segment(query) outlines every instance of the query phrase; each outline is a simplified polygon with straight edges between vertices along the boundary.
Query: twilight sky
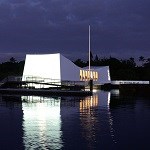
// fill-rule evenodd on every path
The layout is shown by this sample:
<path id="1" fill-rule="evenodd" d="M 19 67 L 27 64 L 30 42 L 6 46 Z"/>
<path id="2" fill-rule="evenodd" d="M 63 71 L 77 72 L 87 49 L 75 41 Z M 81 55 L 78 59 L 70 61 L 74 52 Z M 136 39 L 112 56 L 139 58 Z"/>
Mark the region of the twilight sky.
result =
<path id="1" fill-rule="evenodd" d="M 101 57 L 107 57 L 111 56 L 119 58 L 126 58 L 133 57 L 137 58 L 140 56 L 150 57 L 150 0 L 0 0 L 0 62 L 13 56 L 18 59 L 24 59 L 26 53 L 55 53 L 60 52 L 65 56 L 73 60 L 80 58 L 88 58 L 88 25 L 91 24 L 91 51 Z"/>

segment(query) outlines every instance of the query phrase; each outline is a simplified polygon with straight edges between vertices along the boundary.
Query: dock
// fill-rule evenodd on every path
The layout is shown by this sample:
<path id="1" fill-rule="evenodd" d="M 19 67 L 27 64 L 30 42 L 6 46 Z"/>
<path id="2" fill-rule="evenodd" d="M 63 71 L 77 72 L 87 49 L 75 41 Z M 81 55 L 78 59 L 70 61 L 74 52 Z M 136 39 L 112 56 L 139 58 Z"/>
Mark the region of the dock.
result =
<path id="1" fill-rule="evenodd" d="M 7 89 L 2 89 L 1 87 L 0 92 L 0 94 L 8 94 L 23 95 L 33 95 L 42 96 L 40 95 L 44 96 L 42 95 L 47 96 L 91 96 L 92 94 L 92 92 L 90 91 L 86 91 L 78 90 L 80 91 L 70 90 L 61 90 L 49 89 L 51 90 L 47 89 L 16 89 L 12 88 L 14 89 L 9 88 Z"/>
<path id="2" fill-rule="evenodd" d="M 38 79 L 34 77 L 32 77 L 29 79 L 25 81 L 22 81 L 22 77 L 18 77 L 13 76 L 5 78 L 2 82 L 1 80 L 0 89 L 0 94 L 11 94 L 30 95 L 36 95 L 43 96 L 41 95 L 52 96 L 87 96 L 92 95 L 92 90 L 88 91 L 85 88 L 85 82 L 75 81 L 60 81 L 52 79 L 46 79 L 42 78 Z"/>

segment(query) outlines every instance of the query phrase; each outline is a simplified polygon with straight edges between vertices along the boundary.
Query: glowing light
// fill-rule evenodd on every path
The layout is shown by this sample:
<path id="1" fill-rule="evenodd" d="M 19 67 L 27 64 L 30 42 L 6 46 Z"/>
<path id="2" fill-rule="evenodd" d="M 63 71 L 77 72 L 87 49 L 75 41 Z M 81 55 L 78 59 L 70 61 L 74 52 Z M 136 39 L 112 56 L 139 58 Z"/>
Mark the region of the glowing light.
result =
<path id="1" fill-rule="evenodd" d="M 26 57 L 25 66 L 23 74 L 23 76 L 35 76 L 45 78 L 60 79 L 60 55 L 56 54 L 51 54 L 49 55 L 27 55 Z M 49 68 L 54 68 L 52 69 L 47 69 Z M 54 66 L 55 64 L 55 68 Z"/>
<path id="2" fill-rule="evenodd" d="M 80 70 L 80 81 L 88 81 L 90 78 L 94 80 L 95 81 L 99 80 L 98 79 L 98 72 L 90 70 L 90 74 L 89 71 L 85 70 Z"/>
<path id="3" fill-rule="evenodd" d="M 108 104 L 107 102 L 108 106 L 109 108 L 110 102 L 111 94 L 112 93 L 108 92 Z"/>
<path id="4" fill-rule="evenodd" d="M 60 106 L 60 100 L 56 100 L 51 98 L 43 98 L 35 96 L 29 96 L 27 97 L 21 97 L 29 103 L 23 103 L 22 105 L 23 113 L 24 113 L 23 117 L 24 121 L 23 120 L 24 135 L 23 140 L 24 138 L 24 144 L 26 149 L 30 149 L 32 148 L 30 143 L 36 147 L 37 145 L 37 150 L 41 145 L 45 150 L 47 147 L 48 146 L 52 148 L 53 149 L 57 149 L 55 148 L 61 149 L 62 145 L 61 136 L 62 135 L 61 130 L 61 125 Z M 39 145 L 37 144 L 38 142 L 39 144 Z"/>

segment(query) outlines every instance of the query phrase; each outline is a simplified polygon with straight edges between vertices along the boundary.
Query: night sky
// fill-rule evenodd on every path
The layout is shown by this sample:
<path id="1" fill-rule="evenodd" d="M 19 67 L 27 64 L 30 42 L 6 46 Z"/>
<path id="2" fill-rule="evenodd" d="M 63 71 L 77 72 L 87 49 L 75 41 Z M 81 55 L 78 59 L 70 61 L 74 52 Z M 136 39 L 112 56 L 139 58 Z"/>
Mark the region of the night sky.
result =
<path id="1" fill-rule="evenodd" d="M 108 57 L 110 56 L 118 58 L 130 58 L 131 56 L 137 58 L 142 55 L 146 58 L 150 56 L 150 0 L 0 0 L 0 62 L 13 56 L 17 59 L 25 59 L 25 53 L 31 53 L 35 54 L 42 53 L 55 53 L 60 52 L 65 56 L 73 60 L 80 58 L 88 59 L 88 26 L 91 25 L 91 48 L 92 52 L 100 57 Z"/>

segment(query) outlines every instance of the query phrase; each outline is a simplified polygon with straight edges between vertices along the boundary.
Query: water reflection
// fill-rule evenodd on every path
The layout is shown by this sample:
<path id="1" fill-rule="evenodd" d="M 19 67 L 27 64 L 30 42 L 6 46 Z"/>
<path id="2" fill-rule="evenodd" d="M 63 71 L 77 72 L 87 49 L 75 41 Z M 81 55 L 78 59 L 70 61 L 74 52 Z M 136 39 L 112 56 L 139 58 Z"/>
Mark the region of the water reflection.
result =
<path id="1" fill-rule="evenodd" d="M 60 98 L 57 99 L 44 97 L 30 96 L 22 96 L 22 100 L 28 102 L 22 104 L 23 113 L 24 113 L 23 117 L 24 121 L 23 120 L 24 140 L 24 144 L 26 149 L 48 149 L 46 148 L 55 149 L 61 149 L 62 147 L 62 142 L 61 138 L 62 134 L 61 127 L 60 105 Z"/>
<path id="2" fill-rule="evenodd" d="M 100 91 L 91 96 L 83 98 L 79 97 L 59 97 L 51 98 L 53 97 L 30 96 L 22 96 L 15 98 L 3 96 L 3 100 L 7 103 L 7 100 L 18 99 L 21 103 L 16 103 L 20 105 L 22 113 L 22 119 L 20 123 L 20 130 L 22 130 L 22 139 L 25 149 L 72 149 L 72 146 L 74 147 L 73 149 L 93 149 L 103 147 L 109 145 L 109 148 L 116 142 L 115 137 L 115 132 L 113 128 L 113 118 L 110 109 L 110 99 L 111 93 L 109 92 Z"/>
<path id="3" fill-rule="evenodd" d="M 104 135 L 101 136 L 104 137 L 106 133 L 107 134 L 111 136 L 113 144 L 114 143 L 116 143 L 114 131 L 113 126 L 113 118 L 109 109 L 110 99 L 111 94 L 110 92 L 106 92 L 102 91 L 94 94 L 94 95 L 81 100 L 80 103 L 80 117 L 82 129 L 82 136 L 86 139 L 87 143 L 87 148 L 89 149 L 93 149 L 95 148 L 98 141 L 97 140 L 97 131 L 98 133 L 100 129 L 101 130 L 100 133 L 103 134 L 102 130 L 104 129 Z M 106 120 L 108 120 L 108 124 L 103 124 L 103 119 L 107 119 L 104 121 L 107 122 Z M 99 115 L 100 117 L 102 114 L 102 119 L 99 119 Z M 101 110 L 100 114 L 99 112 L 99 107 Z M 106 128 L 108 129 L 106 132 Z M 102 126 L 105 125 L 105 127 Z"/>
<path id="4" fill-rule="evenodd" d="M 22 103 L 18 102 L 19 99 L 20 101 L 20 97 L 18 95 L 17 97 L 7 96 L 0 95 L 0 149 L 3 150 L 8 150 L 13 149 L 11 150 L 20 149 L 24 149 L 22 137 L 23 137 L 22 122 L 23 114 L 22 107 Z M 12 101 L 9 101 L 10 100 Z"/>
<path id="5" fill-rule="evenodd" d="M 17 149 L 87 149 L 123 149 L 145 149 L 149 144 L 150 133 L 149 130 L 150 123 L 149 119 L 150 113 L 150 103 L 149 98 L 128 96 L 120 95 L 118 91 L 113 91 L 109 92 L 99 91 L 92 96 L 83 98 L 79 97 L 54 97 L 56 98 L 49 97 L 27 96 L 20 96 L 0 95 L 0 149 L 4 150 Z"/>
<path id="6" fill-rule="evenodd" d="M 82 129 L 82 135 L 86 140 L 88 144 L 87 147 L 89 149 L 93 149 L 94 143 L 96 140 L 95 131 L 96 133 L 95 126 L 98 121 L 96 116 L 95 115 L 95 110 L 97 106 L 98 108 L 98 94 L 95 94 L 95 95 L 88 97 L 84 99 L 81 99 L 80 104 L 80 118 Z"/>

